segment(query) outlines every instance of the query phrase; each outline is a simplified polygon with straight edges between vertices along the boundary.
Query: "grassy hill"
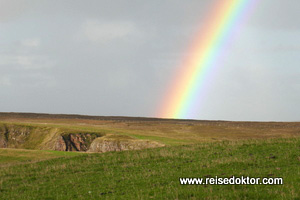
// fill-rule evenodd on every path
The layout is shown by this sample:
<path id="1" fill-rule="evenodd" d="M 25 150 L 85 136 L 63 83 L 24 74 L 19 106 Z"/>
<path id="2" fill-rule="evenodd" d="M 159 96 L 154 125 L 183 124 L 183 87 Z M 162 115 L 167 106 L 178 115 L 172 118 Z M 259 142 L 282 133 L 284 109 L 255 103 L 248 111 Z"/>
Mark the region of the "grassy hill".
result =
<path id="1" fill-rule="evenodd" d="M 0 199 L 299 199 L 300 175 L 300 122 L 240 122 L 181 120 L 120 117 L 104 117 L 69 115 L 28 114 L 20 113 L 0 113 L 0 143 L 9 147 L 0 149 Z M 179 178 L 188 177 L 204 178 L 217 176 L 228 178 L 233 176 L 238 177 L 244 176 L 257 177 L 281 177 L 285 180 L 283 185 L 180 185 Z M 77 151 L 86 151 L 89 146 L 95 145 L 92 140 L 108 145 L 131 146 L 136 143 L 155 142 L 166 146 L 162 147 L 138 150 L 100 153 L 85 153 Z M 48 150 L 63 140 L 67 143 L 58 151 Z M 58 143 L 54 143 L 58 138 L 62 139 Z M 83 141 L 89 133 L 87 142 Z M 91 137 L 94 133 L 98 138 Z M 118 143 L 111 143 L 112 139 Z M 76 139 L 76 144 L 71 144 Z M 116 151 L 121 149 L 112 148 Z"/>
<path id="2" fill-rule="evenodd" d="M 207 143 L 159 148 L 136 151 L 111 152 L 100 154 L 79 154 L 71 157 L 67 156 L 37 162 L 0 167 L 0 199 L 130 199 L 260 199 L 299 199 L 300 176 L 299 167 L 299 155 L 300 139 L 295 137 L 290 139 L 277 139 L 222 142 L 214 143 Z M 283 177 L 284 185 L 179 185 L 179 177 L 216 177 L 224 177 L 239 176 L 262 177 Z"/>
<path id="3" fill-rule="evenodd" d="M 78 152 L 69 152 L 61 151 L 41 150 L 34 150 L 20 149 L 4 148 L 0 148 L 0 170 L 4 167 L 12 166 L 20 164 L 33 163 L 45 160 L 47 160 L 60 157 L 64 157 L 77 156 L 81 154 Z"/>

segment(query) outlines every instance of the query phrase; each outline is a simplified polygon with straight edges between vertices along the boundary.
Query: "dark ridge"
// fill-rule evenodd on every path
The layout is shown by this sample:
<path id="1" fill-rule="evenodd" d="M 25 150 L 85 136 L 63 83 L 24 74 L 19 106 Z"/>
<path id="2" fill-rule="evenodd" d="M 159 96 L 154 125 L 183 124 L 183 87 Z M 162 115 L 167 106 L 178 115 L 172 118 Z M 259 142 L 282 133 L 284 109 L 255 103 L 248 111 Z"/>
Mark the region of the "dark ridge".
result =
<path id="1" fill-rule="evenodd" d="M 180 124 L 187 124 L 192 126 L 196 124 L 207 125 L 220 126 L 220 125 L 224 126 L 251 127 L 270 127 L 277 128 L 282 127 L 280 128 L 287 127 L 300 127 L 300 122 L 269 122 L 247 121 L 233 121 L 211 120 L 205 120 L 183 119 L 170 119 L 158 118 L 136 117 L 114 116 L 91 116 L 87 115 L 65 114 L 58 114 L 36 113 L 26 113 L 4 112 L 0 112 L 0 119 L 14 119 L 18 118 L 31 119 L 73 119 L 96 120 L 103 120 L 119 122 L 150 122 Z"/>
<path id="2" fill-rule="evenodd" d="M 172 119 L 158 118 L 138 117 L 118 116 L 93 116 L 87 115 L 67 114 L 58 114 L 38 113 L 26 113 L 6 112 L 0 112 L 0 117 L 7 118 L 23 118 L 44 119 L 78 119 L 99 120 L 103 120 L 132 121 L 169 121 L 180 122 L 178 121 L 187 122 L 218 122 L 216 121 L 204 120 L 184 119 Z"/>

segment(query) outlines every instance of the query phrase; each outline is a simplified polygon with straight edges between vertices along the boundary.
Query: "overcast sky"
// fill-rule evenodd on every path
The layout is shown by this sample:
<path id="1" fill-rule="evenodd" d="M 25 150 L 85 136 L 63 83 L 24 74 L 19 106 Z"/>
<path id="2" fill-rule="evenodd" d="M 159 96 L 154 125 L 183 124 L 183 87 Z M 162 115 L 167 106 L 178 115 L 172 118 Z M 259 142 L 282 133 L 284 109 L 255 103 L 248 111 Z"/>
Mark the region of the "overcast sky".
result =
<path id="1" fill-rule="evenodd" d="M 157 110 L 165 95 L 167 87 L 183 59 L 188 53 L 189 47 L 196 33 L 205 21 L 211 6 L 225 0 L 153 0 L 149 1 L 131 0 L 62 0 L 58 1 L 48 0 L 0 0 L 0 112 L 22 112 L 65 113 L 95 115 L 156 117 Z M 197 116 L 190 116 L 197 119 L 231 120 L 300 121 L 300 0 L 261 0 L 246 22 L 242 25 L 238 35 L 230 46 L 223 64 L 216 71 L 209 83 L 209 87 L 197 111 Z"/>

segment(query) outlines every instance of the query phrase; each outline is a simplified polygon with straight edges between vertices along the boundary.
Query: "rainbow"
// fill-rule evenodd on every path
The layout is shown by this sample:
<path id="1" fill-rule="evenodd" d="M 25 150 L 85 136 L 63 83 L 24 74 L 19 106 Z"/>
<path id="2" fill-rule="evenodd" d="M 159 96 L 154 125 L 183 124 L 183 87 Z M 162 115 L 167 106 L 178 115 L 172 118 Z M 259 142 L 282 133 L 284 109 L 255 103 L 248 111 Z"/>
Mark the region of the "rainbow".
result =
<path id="1" fill-rule="evenodd" d="M 193 43 L 191 50 L 192 54 L 188 57 L 183 65 L 181 65 L 175 75 L 174 81 L 172 82 L 164 99 L 163 104 L 159 107 L 157 116 L 165 118 L 190 118 L 192 112 L 194 112 L 202 98 L 204 93 L 202 90 L 208 80 L 209 73 L 212 73 L 215 68 L 221 66 L 220 61 L 226 52 L 226 47 L 234 37 L 235 34 L 248 16 L 249 12 L 257 0 L 221 0 L 215 5 L 207 18 L 208 20 L 205 24 L 206 27 L 201 29 Z"/>

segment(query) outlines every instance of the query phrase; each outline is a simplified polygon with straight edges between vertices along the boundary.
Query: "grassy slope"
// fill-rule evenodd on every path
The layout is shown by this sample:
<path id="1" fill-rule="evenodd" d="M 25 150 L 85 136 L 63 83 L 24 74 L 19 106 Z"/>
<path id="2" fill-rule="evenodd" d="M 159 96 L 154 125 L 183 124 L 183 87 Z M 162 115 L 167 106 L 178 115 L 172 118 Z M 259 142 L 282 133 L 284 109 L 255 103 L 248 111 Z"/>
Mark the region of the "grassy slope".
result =
<path id="1" fill-rule="evenodd" d="M 97 199 L 101 198 L 134 199 L 216 199 L 224 198 L 231 199 L 299 199 L 300 178 L 299 165 L 300 157 L 299 152 L 300 142 L 299 138 L 238 141 L 228 141 L 213 143 L 208 143 L 180 146 L 167 147 L 155 149 L 149 149 L 138 151 L 112 152 L 101 154 L 81 154 L 77 156 L 68 158 L 57 158 L 39 162 L 0 168 L 0 199 Z M 236 176 L 267 177 L 284 177 L 284 185 L 211 185 L 203 186 L 195 185 L 185 186 L 179 185 L 178 177 L 196 177 L 213 176 L 227 177 Z"/>
<path id="2" fill-rule="evenodd" d="M 173 145 L 190 144 L 203 142 L 231 140 L 248 139 L 259 139 L 289 137 L 300 136 L 300 122 L 289 123 L 289 122 L 282 123 L 246 122 L 239 122 L 195 121 L 159 121 L 132 121 L 94 120 L 72 119 L 28 119 L 2 119 L 3 122 L 8 123 L 31 126 L 58 128 L 80 131 L 97 132 L 105 134 L 116 134 L 132 136 L 138 139 L 146 139 L 161 142 L 167 145 Z"/>
<path id="3" fill-rule="evenodd" d="M 37 162 L 43 160 L 51 159 L 59 157 L 77 156 L 81 153 L 73 152 L 62 152 L 58 151 L 42 150 L 34 150 L 16 149 L 12 149 L 0 148 L 0 168 L 3 167 L 12 166 L 18 164 L 30 163 Z"/>

